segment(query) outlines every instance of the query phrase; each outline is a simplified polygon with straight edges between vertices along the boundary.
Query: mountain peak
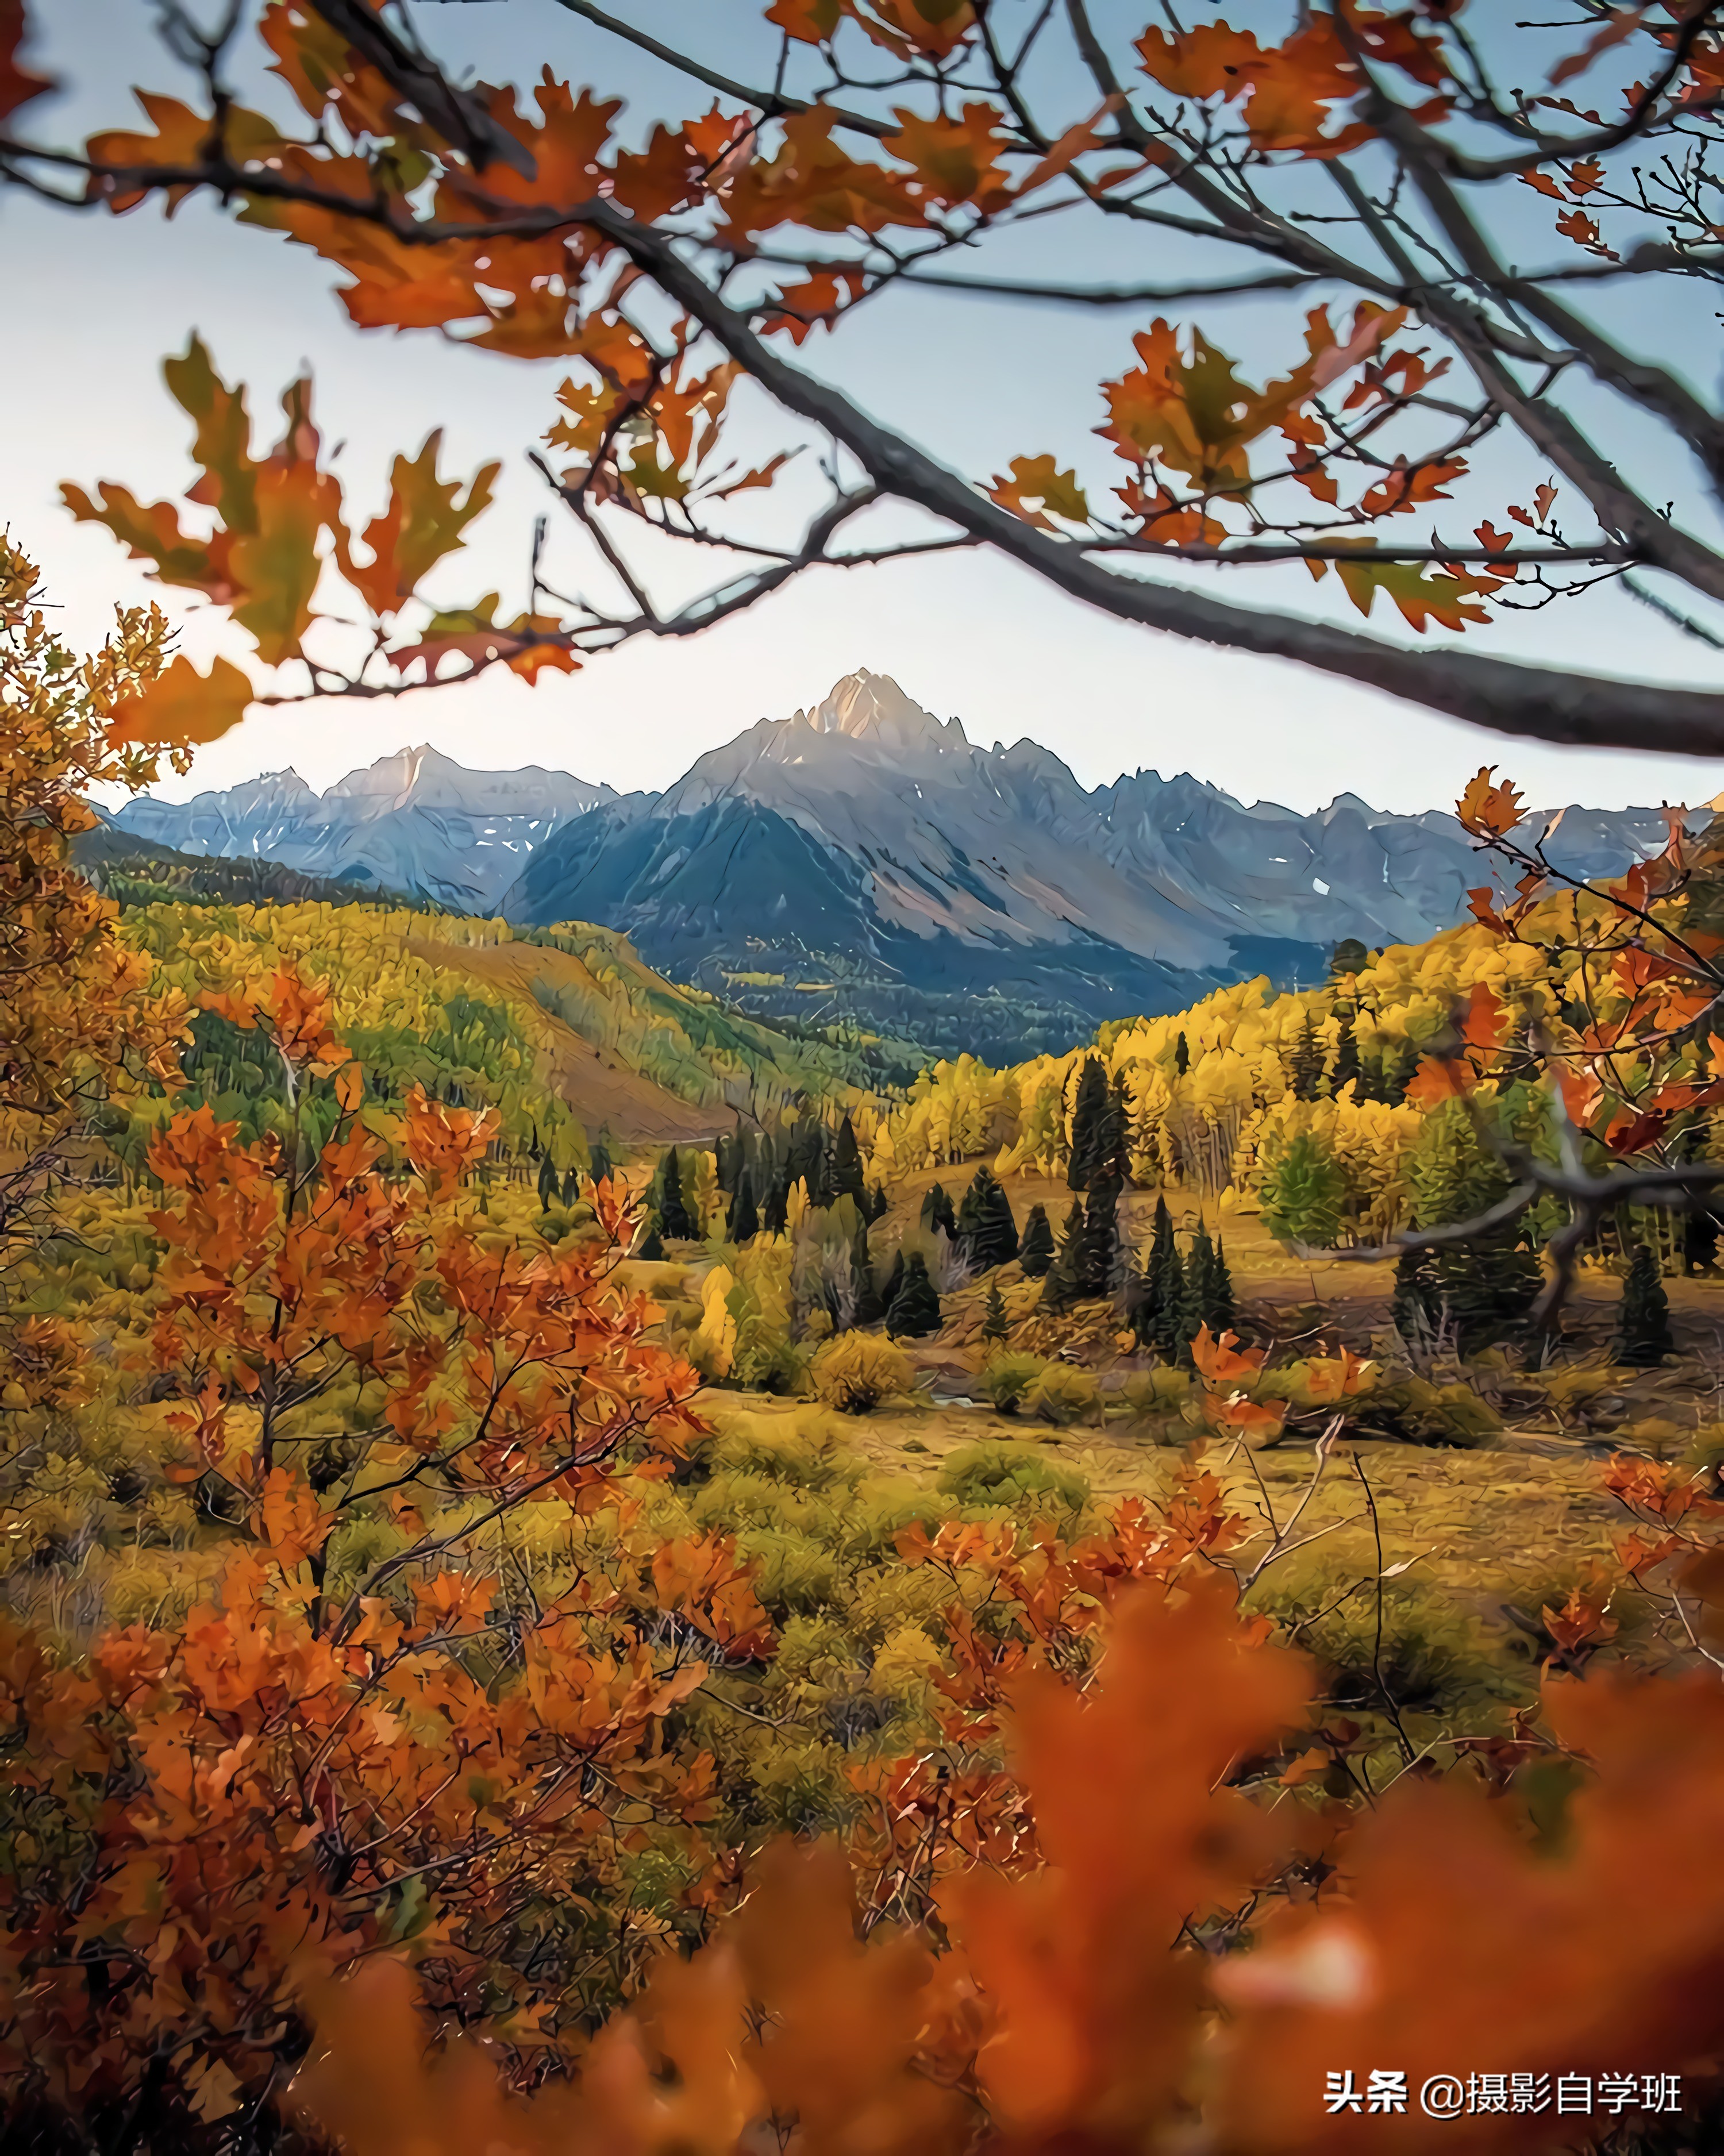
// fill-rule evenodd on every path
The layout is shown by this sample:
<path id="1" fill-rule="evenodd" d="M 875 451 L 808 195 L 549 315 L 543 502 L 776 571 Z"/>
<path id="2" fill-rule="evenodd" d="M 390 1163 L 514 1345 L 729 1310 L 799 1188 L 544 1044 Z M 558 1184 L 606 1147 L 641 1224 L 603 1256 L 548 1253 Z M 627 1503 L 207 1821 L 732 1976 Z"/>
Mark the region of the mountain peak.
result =
<path id="1" fill-rule="evenodd" d="M 821 705 L 794 714 L 791 724 L 803 723 L 818 733 L 843 735 L 857 741 L 879 741 L 893 745 L 968 743 L 956 718 L 945 725 L 906 695 L 892 678 L 861 669 L 838 681 Z"/>

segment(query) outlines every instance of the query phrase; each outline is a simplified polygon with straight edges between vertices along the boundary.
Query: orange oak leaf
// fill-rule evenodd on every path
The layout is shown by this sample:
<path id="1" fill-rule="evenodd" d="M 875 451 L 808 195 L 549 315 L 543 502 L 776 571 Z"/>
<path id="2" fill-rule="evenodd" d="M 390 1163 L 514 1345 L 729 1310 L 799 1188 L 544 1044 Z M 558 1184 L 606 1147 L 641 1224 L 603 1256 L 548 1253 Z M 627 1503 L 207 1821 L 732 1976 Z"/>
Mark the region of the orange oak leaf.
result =
<path id="1" fill-rule="evenodd" d="M 1406 1085 L 1404 1098 L 1429 1112 L 1447 1099 L 1461 1096 L 1473 1090 L 1476 1077 L 1470 1063 L 1464 1060 L 1422 1055 L 1414 1075 Z"/>
<path id="2" fill-rule="evenodd" d="M 123 699 L 114 706 L 108 719 L 107 738 L 115 747 L 156 743 L 179 746 L 208 742 L 218 738 L 242 721 L 255 692 L 242 670 L 218 655 L 206 675 L 200 675 L 190 659 L 182 654 L 174 659 L 151 685 L 137 695 Z"/>
<path id="3" fill-rule="evenodd" d="M 1523 814 L 1520 791 L 1507 781 L 1491 783 L 1495 767 L 1482 767 L 1469 783 L 1456 807 L 1457 819 L 1473 836 L 1482 838 L 1505 835 L 1521 822 Z"/>

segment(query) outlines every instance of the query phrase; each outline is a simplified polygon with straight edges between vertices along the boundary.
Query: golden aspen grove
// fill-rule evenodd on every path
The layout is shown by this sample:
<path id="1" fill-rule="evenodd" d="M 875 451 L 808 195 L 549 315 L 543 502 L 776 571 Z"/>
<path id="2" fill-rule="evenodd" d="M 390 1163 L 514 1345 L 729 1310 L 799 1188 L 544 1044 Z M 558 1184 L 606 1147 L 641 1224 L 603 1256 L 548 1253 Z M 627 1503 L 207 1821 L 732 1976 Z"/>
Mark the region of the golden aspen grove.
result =
<path id="1" fill-rule="evenodd" d="M 411 444 L 337 440 L 310 364 L 249 387 L 194 323 L 122 418 L 79 413 L 74 446 L 137 463 L 38 500 L 8 477 L 0 547 L 0 2150 L 54 2156 L 1312 2156 L 1352 2150 L 1703 2154 L 1724 2148 L 1724 808 L 1716 337 L 1724 6 L 1555 0 L 1536 23 L 1480 0 L 741 0 L 461 10 L 395 0 L 168 0 L 124 22 L 164 72 L 77 133 L 109 79 L 48 0 L 0 0 L 0 191 L 69 263 L 112 228 L 211 317 L 240 257 L 327 277 L 324 310 L 390 403 L 392 353 L 473 346 L 470 406 Z M 1035 741 L 988 752 L 867 670 L 648 789 L 611 741 L 618 784 L 466 768 L 424 732 L 453 709 L 475 757 L 524 705 L 579 717 L 606 669 L 637 662 L 638 735 L 687 718 L 647 668 L 691 638 L 731 658 L 818 588 L 884 640 L 905 583 L 998 572 L 940 624 L 962 649 L 1039 608 L 1213 665 L 1218 736 L 1265 680 L 1374 726 L 1382 767 L 1307 816 L 1182 778 L 1149 857 L 1147 773 L 1087 788 Z M 974 461 L 990 388 L 963 307 L 1040 326 L 998 362 L 1036 390 L 1036 437 Z M 456 471 L 448 438 L 511 424 L 502 372 L 541 391 L 524 529 L 502 457 Z M 328 721 L 425 742 L 315 789 L 295 767 L 234 785 L 229 754 L 358 762 Z M 1414 815 L 1362 802 L 1428 719 L 1456 778 Z M 1569 810 L 1536 810 L 1515 757 L 1562 757 Z M 1642 768 L 1697 806 L 1623 807 Z M 1068 399 L 1052 352 L 1109 369 Z M 196 475 L 152 470 L 160 419 Z M 984 801 L 959 844 L 943 786 Z"/>

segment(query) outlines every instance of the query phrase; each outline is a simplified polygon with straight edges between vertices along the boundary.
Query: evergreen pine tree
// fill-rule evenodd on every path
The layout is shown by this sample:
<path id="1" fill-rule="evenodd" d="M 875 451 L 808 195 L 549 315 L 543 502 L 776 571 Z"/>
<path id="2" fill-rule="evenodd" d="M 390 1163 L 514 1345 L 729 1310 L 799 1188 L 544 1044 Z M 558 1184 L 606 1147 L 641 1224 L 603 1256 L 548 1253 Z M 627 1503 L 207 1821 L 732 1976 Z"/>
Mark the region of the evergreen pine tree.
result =
<path id="1" fill-rule="evenodd" d="M 931 1231 L 942 1229 L 955 1245 L 959 1233 L 952 1198 L 937 1181 L 925 1195 L 921 1204 L 920 1217 L 921 1225 Z"/>
<path id="2" fill-rule="evenodd" d="M 1307 1005 L 1301 1031 L 1287 1060 L 1287 1075 L 1294 1098 L 1303 1101 L 1317 1098 L 1324 1070 L 1325 1059 L 1321 1040 L 1316 1029 L 1313 1011 Z"/>
<path id="3" fill-rule="evenodd" d="M 1148 1344 L 1152 1330 L 1152 1317 L 1147 1269 L 1143 1253 L 1134 1250 L 1130 1258 L 1122 1301 L 1124 1320 L 1140 1349 Z"/>
<path id="4" fill-rule="evenodd" d="M 739 1246 L 745 1245 L 760 1232 L 760 1219 L 753 1194 L 752 1173 L 744 1168 L 738 1179 L 730 1210 L 728 1240 Z"/>
<path id="5" fill-rule="evenodd" d="M 604 1140 L 602 1137 L 591 1149 L 588 1173 L 595 1186 L 608 1178 L 613 1173 L 613 1165 Z"/>
<path id="6" fill-rule="evenodd" d="M 1174 1065 L 1176 1075 L 1182 1077 L 1188 1072 L 1190 1063 L 1190 1053 L 1186 1034 L 1183 1029 L 1177 1034 L 1174 1050 Z"/>
<path id="7" fill-rule="evenodd" d="M 914 1251 L 905 1264 L 902 1282 L 887 1312 L 886 1325 L 890 1334 L 920 1338 L 938 1329 L 942 1319 L 938 1294 L 928 1274 L 926 1260 L 921 1253 Z"/>
<path id="8" fill-rule="evenodd" d="M 1003 1342 L 1009 1336 L 1009 1321 L 997 1280 L 991 1283 L 982 1327 L 982 1338 L 991 1343 Z"/>
<path id="9" fill-rule="evenodd" d="M 865 1203 L 865 1216 L 871 1225 L 883 1219 L 889 1209 L 890 1201 L 882 1183 L 877 1181 Z"/>
<path id="10" fill-rule="evenodd" d="M 662 1260 L 665 1255 L 657 1215 L 649 1211 L 644 1216 L 643 1229 L 629 1253 L 631 1257 L 650 1261 Z"/>
<path id="11" fill-rule="evenodd" d="M 1087 1055 L 1081 1069 L 1073 1113 L 1068 1178 L 1069 1187 L 1075 1190 L 1087 1190 L 1098 1175 L 1106 1172 L 1103 1148 L 1110 1143 L 1109 1116 L 1110 1091 L 1106 1070 L 1097 1057 Z"/>
<path id="12" fill-rule="evenodd" d="M 734 1197 L 736 1189 L 741 1147 L 740 1134 L 735 1140 L 721 1132 L 714 1141 L 715 1175 L 719 1190 L 728 1197 Z"/>
<path id="13" fill-rule="evenodd" d="M 1265 1184 L 1262 1194 L 1262 1217 L 1265 1227 L 1279 1240 L 1326 1248 L 1333 1247 L 1340 1234 L 1342 1207 L 1347 1194 L 1346 1178 L 1326 1145 L 1315 1132 L 1301 1131 L 1285 1148 Z"/>
<path id="14" fill-rule="evenodd" d="M 906 1270 L 904 1255 L 900 1247 L 895 1251 L 892 1263 L 879 1291 L 878 1300 L 883 1312 L 889 1312 L 902 1286 Z"/>
<path id="15" fill-rule="evenodd" d="M 801 1118 L 792 1132 L 786 1163 L 788 1188 L 801 1179 L 806 1185 L 809 1204 L 818 1208 L 829 1204 L 831 1194 L 827 1165 L 826 1134 L 823 1126 L 811 1116 Z"/>
<path id="16" fill-rule="evenodd" d="M 990 1168 L 984 1164 L 977 1170 L 958 1212 L 957 1224 L 960 1245 L 968 1264 L 983 1270 L 1008 1262 L 1018 1255 L 1018 1236 L 1007 1194 Z"/>
<path id="17" fill-rule="evenodd" d="M 1132 1323 L 1141 1347 L 1157 1344 L 1170 1296 L 1177 1297 L 1180 1284 L 1171 1277 L 1171 1268 L 1178 1264 L 1172 1219 L 1164 1197 L 1158 1194 L 1153 1219 L 1149 1249 L 1142 1266 Z"/>
<path id="18" fill-rule="evenodd" d="M 1066 1220 L 1057 1255 L 1045 1273 L 1040 1306 L 1056 1315 L 1069 1308 L 1082 1291 L 1080 1282 L 1085 1215 L 1082 1201 L 1074 1199 Z"/>
<path id="19" fill-rule="evenodd" d="M 1434 1337 L 1444 1316 L 1444 1298 L 1434 1254 L 1426 1250 L 1405 1250 L 1398 1260 L 1391 1304 L 1391 1321 L 1403 1340 L 1421 1346 Z"/>
<path id="20" fill-rule="evenodd" d="M 1221 1236 L 1218 1233 L 1213 1250 L 1206 1315 L 1212 1335 L 1218 1338 L 1236 1323 L 1237 1308 L 1234 1291 Z"/>
<path id="21" fill-rule="evenodd" d="M 851 1195 L 860 1206 L 865 1196 L 865 1183 L 860 1152 L 849 1112 L 844 1116 L 833 1149 L 830 1184 L 833 1196 Z"/>
<path id="22" fill-rule="evenodd" d="M 1329 979 L 1337 983 L 1363 971 L 1369 962 L 1371 954 L 1366 946 L 1357 938 L 1347 938 L 1337 942 L 1333 948 L 1329 967 Z"/>
<path id="23" fill-rule="evenodd" d="M 858 1327 L 876 1324 L 885 1315 L 886 1306 L 875 1285 L 873 1264 L 869 1252 L 866 1222 L 859 1221 L 852 1245 L 852 1273 L 854 1303 L 851 1322 Z"/>
<path id="24" fill-rule="evenodd" d="M 1023 1270 L 1027 1278 L 1041 1278 L 1046 1276 L 1054 1260 L 1054 1238 L 1044 1206 L 1039 1204 L 1033 1205 L 1025 1224 L 1019 1254 Z"/>
<path id="25" fill-rule="evenodd" d="M 1355 1083 L 1357 1098 L 1360 1093 L 1361 1063 L 1354 1029 L 1355 1013 L 1349 1009 L 1342 1012 L 1337 1045 L 1335 1063 L 1331 1076 L 1331 1091 L 1337 1097 L 1349 1081 Z"/>
<path id="26" fill-rule="evenodd" d="M 581 1190 L 581 1174 L 577 1167 L 572 1164 L 562 1178 L 561 1188 L 561 1202 L 565 1208 L 572 1207 L 579 1199 Z"/>
<path id="27" fill-rule="evenodd" d="M 1085 1298 L 1112 1293 L 1118 1285 L 1116 1276 L 1120 1253 L 1117 1213 L 1120 1184 L 1108 1178 L 1095 1183 L 1089 1194 L 1078 1245 L 1079 1254 L 1073 1274 L 1078 1293 Z"/>
<path id="28" fill-rule="evenodd" d="M 558 1199 L 559 1179 L 551 1158 L 547 1153 L 541 1158 L 537 1179 L 537 1193 L 541 1210 L 547 1212 Z"/>
<path id="29" fill-rule="evenodd" d="M 1131 1137 L 1129 1091 L 1124 1069 L 1116 1073 L 1111 1086 L 1104 1141 L 1101 1147 L 1102 1174 L 1123 1184 L 1129 1180 Z"/>
<path id="30" fill-rule="evenodd" d="M 773 1235 L 783 1235 L 787 1229 L 789 1183 L 785 1169 L 780 1167 L 772 1173 L 761 1208 L 761 1226 L 765 1233 Z"/>
<path id="31" fill-rule="evenodd" d="M 677 1149 L 673 1144 L 662 1159 L 655 1183 L 654 1201 L 661 1235 L 674 1240 L 694 1240 L 697 1231 L 685 1209 L 681 1186 L 681 1168 Z"/>
<path id="32" fill-rule="evenodd" d="M 1619 1361 L 1637 1367 L 1651 1367 L 1675 1351 L 1669 1319 L 1669 1304 L 1656 1255 L 1646 1245 L 1636 1245 L 1624 1286 L 1614 1351 Z"/>
<path id="33" fill-rule="evenodd" d="M 1462 1355 L 1513 1332 L 1523 1324 L 1543 1285 L 1542 1266 L 1532 1243 L 1533 1225 L 1524 1214 L 1520 1220 L 1457 1247 L 1447 1246 L 1429 1253 L 1425 1265 L 1407 1267 L 1404 1284 L 1398 1281 L 1398 1298 L 1411 1320 L 1421 1316 L 1429 1327 L 1451 1320 Z M 1510 1172 L 1484 1147 L 1466 1102 L 1445 1101 L 1424 1117 L 1408 1166 L 1415 1224 L 1423 1229 L 1474 1219 L 1498 1203 L 1510 1188 Z"/>
<path id="34" fill-rule="evenodd" d="M 1214 1256 L 1213 1244 L 1205 1224 L 1201 1223 L 1193 1235 L 1185 1260 L 1178 1322 L 1181 1355 L 1188 1358 L 1190 1345 L 1202 1326 L 1210 1322 Z"/>
<path id="35" fill-rule="evenodd" d="M 1177 1244 L 1171 1244 L 1161 1263 L 1155 1305 L 1150 1321 L 1151 1342 L 1159 1354 L 1170 1362 L 1178 1359 L 1184 1344 L 1182 1329 L 1185 1294 L 1184 1270 Z"/>

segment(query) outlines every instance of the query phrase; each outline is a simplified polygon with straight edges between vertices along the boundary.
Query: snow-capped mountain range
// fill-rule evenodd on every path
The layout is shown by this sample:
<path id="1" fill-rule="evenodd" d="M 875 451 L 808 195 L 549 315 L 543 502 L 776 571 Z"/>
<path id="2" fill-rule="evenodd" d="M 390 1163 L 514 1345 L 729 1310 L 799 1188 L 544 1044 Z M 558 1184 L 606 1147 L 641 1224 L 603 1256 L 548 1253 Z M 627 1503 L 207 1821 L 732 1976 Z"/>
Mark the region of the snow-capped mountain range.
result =
<path id="1" fill-rule="evenodd" d="M 264 858 L 306 874 L 393 889 L 464 911 L 490 915 L 531 856 L 569 817 L 618 798 L 613 788 L 536 767 L 501 773 L 470 771 L 429 746 L 405 748 L 346 777 L 320 795 L 291 768 L 177 804 L 141 797 L 120 809 L 113 821 L 140 838 L 198 855 Z"/>
<path id="2" fill-rule="evenodd" d="M 1466 890 L 1490 879 L 1487 867 L 1450 814 L 1388 815 L 1349 794 L 1308 815 L 1262 802 L 1248 807 L 1210 784 L 1143 770 L 1087 790 L 1054 755 L 1030 741 L 986 750 L 921 708 L 890 679 L 863 671 L 845 677 L 818 706 L 757 725 L 701 757 L 665 793 L 623 796 L 558 773 L 473 773 L 429 748 L 402 751 L 318 795 L 290 771 L 177 805 L 141 798 L 118 813 L 121 828 L 188 853 L 253 855 L 533 924 L 579 918 L 626 931 L 652 963 L 780 1018 L 849 1018 L 932 1045 L 1000 1052 L 1078 1039 L 1104 1017 L 1180 1007 L 1217 983 L 1262 971 L 1313 979 L 1337 940 L 1414 942 L 1464 917 Z M 1603 875 L 1662 845 L 1666 827 L 1658 811 L 1568 808 L 1552 839 L 1552 857 L 1574 874 Z"/>

